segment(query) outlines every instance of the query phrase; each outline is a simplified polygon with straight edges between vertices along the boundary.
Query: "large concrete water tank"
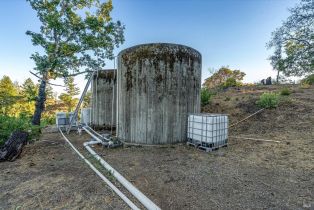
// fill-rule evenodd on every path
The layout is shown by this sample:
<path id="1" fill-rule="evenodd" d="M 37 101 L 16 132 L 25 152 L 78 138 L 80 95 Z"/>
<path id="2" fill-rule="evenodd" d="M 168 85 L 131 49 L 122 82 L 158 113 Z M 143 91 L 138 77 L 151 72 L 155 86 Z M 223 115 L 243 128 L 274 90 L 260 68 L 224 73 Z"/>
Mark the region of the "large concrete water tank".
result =
<path id="1" fill-rule="evenodd" d="M 187 114 L 200 112 L 201 67 L 201 54 L 194 49 L 186 46 L 174 44 L 160 43 L 154 44 L 145 44 L 132 47 L 121 51 L 118 56 L 118 99 L 117 103 L 118 119 L 117 125 L 118 138 L 127 142 L 145 144 L 167 144 L 179 142 L 183 142 L 187 140 Z"/>
<path id="2" fill-rule="evenodd" d="M 91 117 L 92 125 L 97 128 L 108 128 L 112 126 L 115 126 L 116 122 L 116 92 L 117 94 L 116 87 L 116 69 L 108 69 L 106 70 L 102 70 L 95 73 L 92 82 L 92 108 Z"/>

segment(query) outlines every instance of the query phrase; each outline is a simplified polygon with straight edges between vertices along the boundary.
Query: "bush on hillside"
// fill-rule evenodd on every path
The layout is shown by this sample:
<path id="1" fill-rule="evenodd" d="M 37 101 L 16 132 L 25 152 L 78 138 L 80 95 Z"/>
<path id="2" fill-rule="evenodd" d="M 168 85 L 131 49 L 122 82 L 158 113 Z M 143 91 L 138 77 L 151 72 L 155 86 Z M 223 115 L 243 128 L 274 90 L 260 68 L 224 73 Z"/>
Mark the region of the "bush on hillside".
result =
<path id="1" fill-rule="evenodd" d="M 301 89 L 308 89 L 312 86 L 306 82 L 301 81 L 300 86 Z"/>
<path id="2" fill-rule="evenodd" d="M 206 79 L 205 78 L 205 83 L 204 81 L 203 86 L 209 89 L 220 89 L 226 87 L 231 87 L 241 85 L 243 79 L 246 74 L 245 73 L 240 71 L 241 70 L 232 70 L 228 67 L 222 67 L 218 70 L 213 70 L 211 71 L 212 75 Z"/>
<path id="3" fill-rule="evenodd" d="M 281 88 L 280 95 L 284 96 L 287 96 L 291 94 L 291 90 L 288 88 L 283 88 L 282 90 Z"/>
<path id="4" fill-rule="evenodd" d="M 224 88 L 233 87 L 239 86 L 238 85 L 238 84 L 235 78 L 228 78 L 224 84 L 223 85 Z"/>
<path id="5" fill-rule="evenodd" d="M 302 80 L 302 83 L 305 83 L 309 85 L 314 85 L 314 74 L 312 74 L 306 77 L 306 78 Z"/>
<path id="6" fill-rule="evenodd" d="M 202 88 L 201 91 L 201 105 L 204 106 L 208 104 L 209 104 L 210 101 L 213 94 L 210 90 L 206 88 Z"/>
<path id="7" fill-rule="evenodd" d="M 262 94 L 257 102 L 257 104 L 259 107 L 268 109 L 272 108 L 276 108 L 278 106 L 279 102 L 279 95 L 275 93 L 271 93 L 272 92 L 268 93 L 264 93 Z"/>

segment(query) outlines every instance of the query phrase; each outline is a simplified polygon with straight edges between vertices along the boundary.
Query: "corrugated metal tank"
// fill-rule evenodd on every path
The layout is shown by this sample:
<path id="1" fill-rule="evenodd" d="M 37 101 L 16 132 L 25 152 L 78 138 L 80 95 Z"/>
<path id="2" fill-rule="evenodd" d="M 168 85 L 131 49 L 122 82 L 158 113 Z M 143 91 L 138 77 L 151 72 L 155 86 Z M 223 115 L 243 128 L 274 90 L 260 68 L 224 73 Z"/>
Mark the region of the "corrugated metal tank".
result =
<path id="1" fill-rule="evenodd" d="M 108 128 L 112 125 L 115 126 L 116 122 L 116 92 L 117 94 L 116 87 L 116 69 L 109 69 L 107 70 L 102 70 L 95 73 L 91 84 L 92 90 L 92 108 L 91 117 L 92 125 L 97 128 Z"/>
<path id="2" fill-rule="evenodd" d="M 183 142 L 187 140 L 187 114 L 200 112 L 201 67 L 201 54 L 194 49 L 186 46 L 174 44 L 160 43 L 150 44 L 138 45 L 121 51 L 118 56 L 118 99 L 117 103 L 118 115 L 117 130 L 119 138 L 127 142 L 146 144 L 167 144 L 179 142 Z"/>

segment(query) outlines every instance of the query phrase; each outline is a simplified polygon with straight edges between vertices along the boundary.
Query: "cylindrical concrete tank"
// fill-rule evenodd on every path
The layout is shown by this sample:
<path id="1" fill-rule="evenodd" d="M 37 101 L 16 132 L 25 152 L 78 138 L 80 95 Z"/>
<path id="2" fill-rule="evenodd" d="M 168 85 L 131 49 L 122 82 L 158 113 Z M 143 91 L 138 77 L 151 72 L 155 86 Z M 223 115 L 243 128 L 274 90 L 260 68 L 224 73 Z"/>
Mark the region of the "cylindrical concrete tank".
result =
<path id="1" fill-rule="evenodd" d="M 135 46 L 121 51 L 118 56 L 118 107 L 118 119 L 117 126 L 118 138 L 128 142 L 144 144 L 167 144 L 179 142 L 183 142 L 187 140 L 187 114 L 200 112 L 201 67 L 201 54 L 196 50 L 186 46 L 174 44 L 157 43 L 155 44 L 147 44 Z"/>
<path id="2" fill-rule="evenodd" d="M 92 102 L 91 123 L 94 127 L 99 128 L 108 128 L 112 126 L 115 126 L 116 122 L 116 101 L 117 97 L 116 84 L 116 69 L 111 69 L 109 70 L 102 70 L 95 73 L 92 82 Z"/>

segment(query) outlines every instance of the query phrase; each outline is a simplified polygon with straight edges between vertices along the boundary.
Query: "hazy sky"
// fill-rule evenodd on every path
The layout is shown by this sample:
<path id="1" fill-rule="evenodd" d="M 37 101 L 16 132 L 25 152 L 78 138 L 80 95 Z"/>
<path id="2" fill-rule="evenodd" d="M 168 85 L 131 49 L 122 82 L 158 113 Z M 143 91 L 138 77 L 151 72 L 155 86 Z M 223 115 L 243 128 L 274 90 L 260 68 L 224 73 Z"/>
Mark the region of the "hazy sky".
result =
<path id="1" fill-rule="evenodd" d="M 265 44 L 270 38 L 271 32 L 285 20 L 289 14 L 287 9 L 294 6 L 299 0 L 113 0 L 114 8 L 112 15 L 114 19 L 122 21 L 126 25 L 125 36 L 125 42 L 120 48 L 115 50 L 115 54 L 125 48 L 138 44 L 156 42 L 168 42 L 186 45 L 194 48 L 202 54 L 202 79 L 208 78 L 209 74 L 208 69 L 228 65 L 233 69 L 240 69 L 246 73 L 245 82 L 254 82 L 275 74 L 267 59 L 271 52 L 265 48 Z M 25 0 L 0 0 L 0 26 L 1 30 L 0 37 L 0 77 L 7 74 L 15 81 L 21 82 L 29 77 L 35 80 L 28 71 L 35 65 L 29 56 L 38 49 L 33 47 L 29 37 L 24 34 L 26 30 L 38 31 L 40 24 L 37 19 L 36 14 Z M 80 76 L 76 81 L 82 90 L 86 84 Z M 108 68 L 113 68 L 113 62 L 108 62 Z M 62 81 L 55 81 L 55 83 L 62 83 Z M 62 91 L 59 87 L 56 91 Z"/>

